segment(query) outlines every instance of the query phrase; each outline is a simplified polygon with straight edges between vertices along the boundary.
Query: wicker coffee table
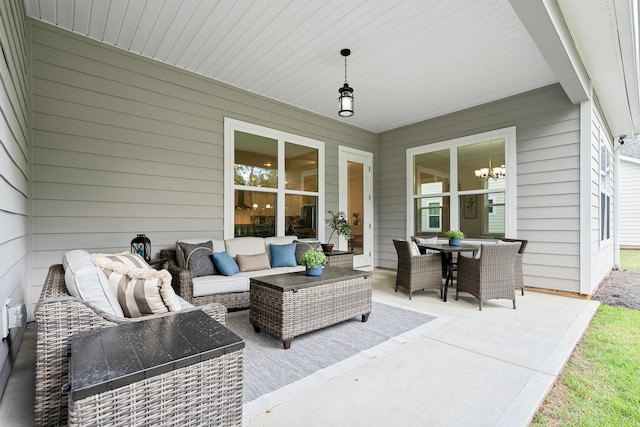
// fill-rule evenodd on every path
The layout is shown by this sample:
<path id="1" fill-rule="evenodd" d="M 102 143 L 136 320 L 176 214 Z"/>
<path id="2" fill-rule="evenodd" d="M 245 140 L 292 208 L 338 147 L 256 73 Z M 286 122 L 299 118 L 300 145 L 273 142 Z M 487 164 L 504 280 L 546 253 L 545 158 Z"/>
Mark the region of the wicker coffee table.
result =
<path id="1" fill-rule="evenodd" d="M 250 320 L 256 332 L 264 330 L 282 340 L 285 349 L 289 349 L 294 337 L 350 319 L 356 316 L 361 316 L 362 322 L 366 322 L 371 311 L 371 273 L 345 268 L 325 267 L 321 277 L 306 276 L 304 272 L 288 273 L 250 278 Z"/>

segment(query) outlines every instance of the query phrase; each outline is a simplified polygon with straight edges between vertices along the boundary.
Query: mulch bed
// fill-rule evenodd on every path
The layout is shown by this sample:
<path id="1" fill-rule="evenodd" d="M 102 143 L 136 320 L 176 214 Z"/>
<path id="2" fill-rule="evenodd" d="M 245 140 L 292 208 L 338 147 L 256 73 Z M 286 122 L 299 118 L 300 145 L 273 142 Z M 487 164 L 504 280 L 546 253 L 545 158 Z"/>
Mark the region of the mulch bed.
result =
<path id="1" fill-rule="evenodd" d="M 628 270 L 613 270 L 601 284 L 593 296 L 593 299 L 599 301 L 603 304 L 619 307 L 623 307 L 633 309 L 640 310 L 640 271 Z"/>

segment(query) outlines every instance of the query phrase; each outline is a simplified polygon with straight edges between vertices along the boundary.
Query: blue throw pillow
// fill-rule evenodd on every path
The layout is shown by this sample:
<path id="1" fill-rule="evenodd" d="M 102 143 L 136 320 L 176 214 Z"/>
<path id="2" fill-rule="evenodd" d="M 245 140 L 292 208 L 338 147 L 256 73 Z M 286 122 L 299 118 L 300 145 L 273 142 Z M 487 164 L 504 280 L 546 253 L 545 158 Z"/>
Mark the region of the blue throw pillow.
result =
<path id="1" fill-rule="evenodd" d="M 223 275 L 228 276 L 232 276 L 239 272 L 239 267 L 233 259 L 228 253 L 224 252 L 215 252 L 211 255 L 218 271 L 220 271 Z"/>
<path id="2" fill-rule="evenodd" d="M 296 243 L 290 243 L 292 244 L 278 245 L 270 244 L 270 250 L 271 266 L 272 268 L 279 267 L 293 267 L 297 266 L 296 258 L 295 254 L 296 248 Z"/>

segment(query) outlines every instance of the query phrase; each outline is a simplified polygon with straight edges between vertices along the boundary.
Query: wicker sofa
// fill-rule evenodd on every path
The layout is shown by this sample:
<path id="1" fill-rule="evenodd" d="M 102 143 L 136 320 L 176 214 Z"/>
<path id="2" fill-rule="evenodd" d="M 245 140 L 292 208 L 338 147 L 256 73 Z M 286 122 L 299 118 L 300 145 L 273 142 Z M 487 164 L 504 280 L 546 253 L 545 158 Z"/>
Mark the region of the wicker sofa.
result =
<path id="1" fill-rule="evenodd" d="M 127 318 L 114 316 L 81 299 L 70 295 L 65 282 L 65 271 L 61 263 L 50 266 L 39 301 L 36 306 L 35 312 L 37 324 L 35 399 L 35 426 L 66 425 L 68 417 L 68 394 L 65 388 L 69 380 L 69 364 L 71 336 L 75 333 L 124 324 L 146 319 L 173 315 L 176 312 L 136 318 Z M 212 304 L 196 307 L 186 303 L 181 311 L 202 310 L 220 323 L 226 325 L 227 309 L 221 304 Z M 242 402 L 241 387 L 240 394 L 227 397 L 231 401 L 236 400 L 241 407 Z"/>
<path id="2" fill-rule="evenodd" d="M 270 245 L 284 245 L 293 243 L 297 241 L 297 236 L 282 236 L 278 237 L 239 237 L 225 240 L 205 238 L 195 239 L 187 239 L 176 242 L 176 249 L 161 250 L 161 257 L 168 260 L 168 269 L 172 276 L 172 285 L 176 292 L 183 298 L 190 303 L 197 306 L 212 303 L 221 303 L 229 309 L 245 308 L 249 307 L 249 283 L 251 277 L 261 276 L 299 271 L 303 271 L 304 267 L 300 265 L 280 267 L 247 271 L 242 271 L 232 276 L 227 276 L 220 274 L 194 277 L 191 271 L 184 265 L 185 261 L 180 259 L 180 243 L 195 244 L 201 242 L 211 241 L 213 246 L 213 252 L 225 252 L 235 259 L 239 255 L 270 254 Z M 308 248 L 315 248 L 314 243 L 298 242 L 298 254 Z"/>

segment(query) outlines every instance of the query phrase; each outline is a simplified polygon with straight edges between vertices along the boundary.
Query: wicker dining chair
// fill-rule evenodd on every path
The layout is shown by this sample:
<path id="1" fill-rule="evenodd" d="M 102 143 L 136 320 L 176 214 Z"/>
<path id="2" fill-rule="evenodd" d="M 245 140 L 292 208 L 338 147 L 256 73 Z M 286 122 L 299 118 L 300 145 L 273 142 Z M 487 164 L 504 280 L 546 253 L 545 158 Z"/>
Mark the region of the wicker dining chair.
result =
<path id="1" fill-rule="evenodd" d="M 479 300 L 479 310 L 482 310 L 483 301 L 502 298 L 513 300 L 513 308 L 516 309 L 514 262 L 520 246 L 519 242 L 498 244 L 482 244 L 478 256 L 473 258 L 464 256 L 458 256 L 458 276 L 456 290 L 456 301 L 460 292 L 466 292 L 471 294 Z"/>
<path id="2" fill-rule="evenodd" d="M 395 290 L 397 292 L 399 286 L 409 289 L 409 299 L 412 300 L 412 293 L 418 290 L 439 289 L 442 299 L 443 285 L 442 277 L 441 256 L 438 254 L 430 254 L 420 255 L 416 243 L 403 240 L 398 240 L 394 239 L 393 242 L 397 252 L 398 259 L 396 285 Z"/>
<path id="3" fill-rule="evenodd" d="M 523 266 L 523 256 L 526 247 L 528 243 L 528 240 L 518 239 L 503 238 L 502 241 L 507 242 L 520 242 L 521 244 L 520 248 L 516 257 L 514 266 L 515 282 L 515 288 L 521 290 L 521 295 L 524 296 Z"/>

